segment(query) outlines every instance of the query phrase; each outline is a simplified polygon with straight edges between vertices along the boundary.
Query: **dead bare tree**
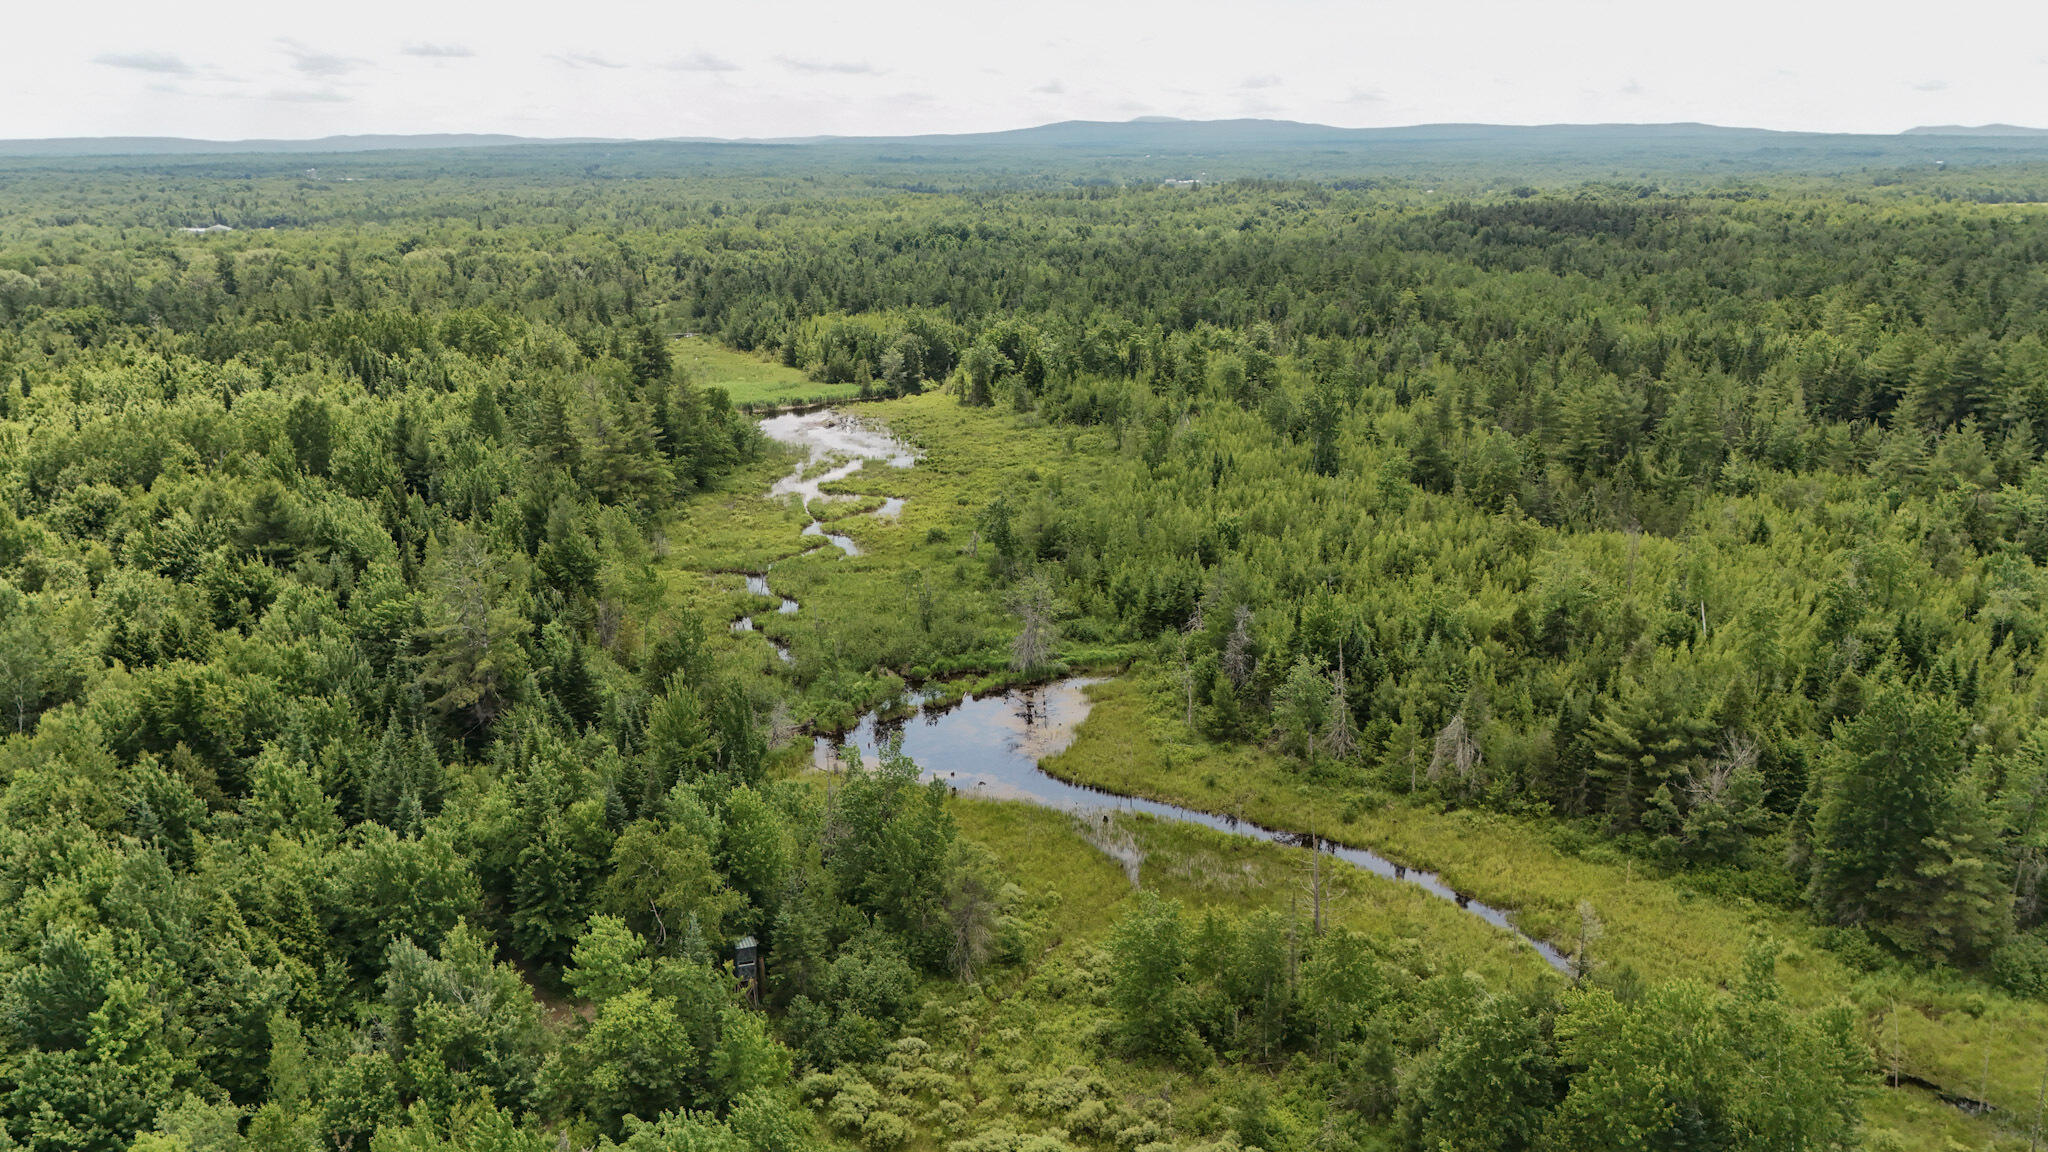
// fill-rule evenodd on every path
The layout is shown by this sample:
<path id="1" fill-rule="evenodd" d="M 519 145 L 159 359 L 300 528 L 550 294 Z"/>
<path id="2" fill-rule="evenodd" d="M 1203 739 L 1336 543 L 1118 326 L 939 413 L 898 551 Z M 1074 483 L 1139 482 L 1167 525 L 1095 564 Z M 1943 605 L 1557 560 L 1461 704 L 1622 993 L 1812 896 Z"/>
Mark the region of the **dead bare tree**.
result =
<path id="1" fill-rule="evenodd" d="M 1340 761 L 1348 759 L 1356 748 L 1357 734 L 1348 699 L 1348 687 L 1342 652 L 1340 647 L 1338 667 L 1331 681 L 1330 718 L 1328 731 L 1324 739 L 1324 745 L 1332 757 Z"/>
<path id="2" fill-rule="evenodd" d="M 1309 847 L 1311 854 L 1311 872 L 1310 883 L 1313 912 L 1313 933 L 1318 940 L 1323 934 L 1324 887 L 1321 865 L 1323 850 L 1321 838 L 1312 829 L 1309 839 Z"/>
<path id="3" fill-rule="evenodd" d="M 976 867 L 962 867 L 957 869 L 948 886 L 945 899 L 945 910 L 950 939 L 949 959 L 957 978 L 963 983 L 975 983 L 980 968 L 986 961 L 994 946 L 998 913 L 996 887 L 984 870 Z"/>
<path id="4" fill-rule="evenodd" d="M 1575 982 L 1582 982 L 1590 976 L 1596 967 L 1596 962 L 1591 953 L 1591 945 L 1597 942 L 1604 933 L 1604 927 L 1591 903 L 1582 898 L 1577 904 L 1577 912 L 1580 923 L 1572 961 L 1572 974 Z"/>
<path id="5" fill-rule="evenodd" d="M 1469 794 L 1483 784 L 1484 752 L 1468 725 L 1462 709 L 1435 737 L 1432 755 L 1427 774 L 1432 783 L 1439 782 L 1447 772 L 1455 777 L 1462 789 Z"/>
<path id="6" fill-rule="evenodd" d="M 1756 739 L 1744 732 L 1731 730 L 1724 737 L 1717 755 L 1703 765 L 1687 784 L 1689 807 L 1696 809 L 1704 805 L 1721 803 L 1725 799 L 1729 785 L 1737 774 L 1755 767 L 1760 753 Z"/>
<path id="7" fill-rule="evenodd" d="M 1234 689 L 1242 689 L 1255 670 L 1256 658 L 1253 652 L 1250 625 L 1253 613 L 1249 605 L 1239 604 L 1235 610 L 1232 629 L 1227 638 L 1221 666 Z"/>
<path id="8" fill-rule="evenodd" d="M 593 622 L 600 645 L 608 650 L 616 652 L 619 638 L 627 617 L 625 606 L 607 595 L 596 602 Z"/>
<path id="9" fill-rule="evenodd" d="M 1020 632 L 1012 644 L 1012 665 L 1015 670 L 1028 673 L 1049 666 L 1060 638 L 1056 621 L 1057 600 L 1050 581 L 1041 574 L 1035 573 L 1018 584 L 1009 597 L 1010 611 L 1019 617 L 1021 624 Z"/>
<path id="10" fill-rule="evenodd" d="M 800 731 L 788 702 L 778 697 L 771 710 L 768 722 L 770 747 L 779 747 L 796 737 Z"/>
<path id="11" fill-rule="evenodd" d="M 1183 630 L 1179 634 L 1177 644 L 1181 679 L 1185 697 L 1186 709 L 1185 726 L 1192 731 L 1194 727 L 1195 678 L 1192 661 L 1193 636 L 1204 630 L 1205 622 L 1199 603 Z"/>

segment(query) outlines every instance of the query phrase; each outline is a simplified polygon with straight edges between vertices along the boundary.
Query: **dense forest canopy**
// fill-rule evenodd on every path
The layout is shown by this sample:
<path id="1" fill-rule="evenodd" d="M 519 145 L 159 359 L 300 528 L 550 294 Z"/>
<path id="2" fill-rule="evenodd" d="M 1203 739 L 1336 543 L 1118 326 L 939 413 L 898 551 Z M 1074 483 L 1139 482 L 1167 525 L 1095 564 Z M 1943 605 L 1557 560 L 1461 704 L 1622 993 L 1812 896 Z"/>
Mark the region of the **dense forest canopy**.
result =
<path id="1" fill-rule="evenodd" d="M 1777 977 L 1783 941 L 1747 940 L 1739 976 L 1651 981 L 1602 951 L 1592 909 L 1553 936 L 1577 966 L 1501 980 L 1356 925 L 1305 926 L 1286 900 L 1247 912 L 1133 896 L 1107 931 L 1069 937 L 1056 884 L 963 831 L 963 804 L 898 755 L 824 777 L 799 729 L 830 735 L 913 680 L 1038 676 L 1083 665 L 1124 672 L 1165 718 L 1152 738 L 1195 755 L 1244 756 L 1354 804 L 1507 813 L 1692 892 L 1796 914 L 1846 970 L 1944 982 L 1985 1007 L 2048 997 L 2048 462 L 2048 169 L 2021 165 L 1776 175 L 1463 166 L 1440 186 L 1383 171 L 1171 187 L 1103 179 L 1104 159 L 1030 177 L 949 160 L 927 186 L 758 155 L 674 174 L 593 172 L 521 152 L 465 159 L 12 162 L 0 174 L 0 1144 L 47 1150 L 670 1148 L 1226 1149 L 1823 1148 L 1855 1146 L 1885 1040 L 1862 1003 L 1794 1004 Z M 944 392 L 949 410 L 1065 444 L 1039 465 L 964 480 L 903 577 L 795 640 L 789 666 L 763 670 L 677 589 L 677 555 L 774 453 L 722 390 L 673 362 L 684 332 L 879 400 Z M 1006 1000 L 1071 1028 L 1099 1068 L 1034 1066 Z M 758 1004 L 724 966 L 743 934 L 770 957 Z M 2013 1111 L 2001 1083 L 1940 1086 Z"/>

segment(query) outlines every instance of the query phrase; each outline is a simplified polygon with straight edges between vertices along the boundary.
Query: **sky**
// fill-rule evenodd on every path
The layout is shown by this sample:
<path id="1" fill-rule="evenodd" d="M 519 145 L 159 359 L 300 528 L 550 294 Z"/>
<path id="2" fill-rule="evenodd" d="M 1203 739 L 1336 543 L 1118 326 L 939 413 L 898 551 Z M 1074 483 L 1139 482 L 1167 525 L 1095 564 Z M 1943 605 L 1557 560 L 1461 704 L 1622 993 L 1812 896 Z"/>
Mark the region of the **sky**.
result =
<path id="1" fill-rule="evenodd" d="M 1627 0 L 1270 0 L 1266 4 L 1141 0 L 952 0 L 727 0 L 719 2 L 365 0 L 307 4 L 262 0 L 80 0 L 17 6 L 0 27 L 0 138 L 144 135 L 231 139 L 366 133 L 491 132 L 547 137 L 886 135 L 997 130 L 1070 119 L 1263 117 L 1362 127 L 1444 122 L 1696 122 L 1795 130 L 1893 132 L 1921 124 L 2005 122 L 2048 127 L 2048 5 L 2031 0 L 1955 0 L 1939 5 L 1878 0 L 1729 0 L 1692 6 Z"/>

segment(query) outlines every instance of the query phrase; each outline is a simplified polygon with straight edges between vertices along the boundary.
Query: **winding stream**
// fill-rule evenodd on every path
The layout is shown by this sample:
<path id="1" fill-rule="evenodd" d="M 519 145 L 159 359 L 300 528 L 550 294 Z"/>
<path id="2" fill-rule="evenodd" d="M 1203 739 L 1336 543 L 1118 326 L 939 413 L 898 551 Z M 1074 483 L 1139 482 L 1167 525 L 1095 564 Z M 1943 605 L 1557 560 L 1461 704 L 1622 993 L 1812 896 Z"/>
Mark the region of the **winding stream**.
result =
<path id="1" fill-rule="evenodd" d="M 769 491 L 770 498 L 797 495 L 808 513 L 812 504 L 851 500 L 858 497 L 824 491 L 824 486 L 848 478 L 871 461 L 881 461 L 894 468 L 908 469 L 918 457 L 913 449 L 889 435 L 886 430 L 830 408 L 808 413 L 788 413 L 761 420 L 758 425 L 765 436 L 777 442 L 807 450 L 806 458 L 788 475 L 774 482 Z M 829 532 L 814 513 L 801 534 L 808 537 L 821 537 L 850 557 L 861 555 L 857 544 L 848 536 Z M 888 497 L 874 515 L 893 518 L 900 514 L 904 500 Z M 815 466 L 826 463 L 832 466 L 814 473 Z"/>
<path id="2" fill-rule="evenodd" d="M 1388 879 L 1417 886 L 1525 942 L 1559 972 L 1571 972 L 1571 959 L 1553 945 L 1520 932 L 1505 911 L 1458 892 L 1433 873 L 1407 867 L 1371 851 L 1172 804 L 1122 795 L 1061 780 L 1040 769 L 1039 761 L 1066 748 L 1091 707 L 1083 689 L 1099 680 L 1075 677 L 1048 685 L 928 707 L 922 694 L 911 693 L 912 715 L 889 722 L 870 712 L 844 738 L 815 737 L 814 760 L 820 770 L 834 769 L 842 746 L 856 748 L 864 759 L 876 759 L 893 738 L 928 778 L 943 778 L 957 791 L 991 799 L 1023 801 L 1076 814 L 1131 812 L 1321 852 Z M 781 443 L 807 449 L 805 460 L 768 490 L 769 497 L 799 496 L 807 513 L 812 504 L 859 498 L 823 491 L 822 486 L 851 476 L 871 460 L 906 469 L 915 463 L 917 453 L 879 427 L 830 409 L 780 415 L 758 422 L 764 434 Z M 745 575 L 749 594 L 780 599 L 779 614 L 798 613 L 798 602 L 773 591 L 765 572 Z M 861 554 L 852 538 L 830 532 L 814 514 L 801 535 L 822 538 L 851 557 Z M 900 518 L 903 500 L 889 497 L 870 514 L 879 519 Z M 756 630 L 753 615 L 731 622 L 735 632 Z M 784 663 L 793 659 L 786 647 L 771 640 Z"/>
<path id="3" fill-rule="evenodd" d="M 805 537 L 819 537 L 848 556 L 860 556 L 860 548 L 850 536 L 830 532 L 811 510 L 811 504 L 858 499 L 847 494 L 824 492 L 823 486 L 849 477 L 871 461 L 882 461 L 895 468 L 910 468 L 917 458 L 916 452 L 881 429 L 853 416 L 827 410 L 786 413 L 758 421 L 758 426 L 769 439 L 807 451 L 793 471 L 775 482 L 767 494 L 772 498 L 796 495 L 811 518 L 800 534 Z M 753 596 L 779 599 L 777 614 L 794 615 L 801 609 L 798 601 L 773 591 L 764 572 L 744 574 L 746 591 Z M 898 518 L 906 500 L 888 496 L 870 515 L 882 520 Z M 755 619 L 750 613 L 729 622 L 735 633 L 758 631 Z M 778 658 L 785 664 L 794 662 L 788 646 L 767 636 Z M 818 472 L 819 464 L 831 465 Z"/>
<path id="4" fill-rule="evenodd" d="M 901 736 L 901 751 L 920 766 L 926 778 L 942 778 L 957 791 L 989 799 L 1024 801 L 1077 814 L 1137 813 L 1300 848 L 1313 848 L 1382 877 L 1419 887 L 1525 942 L 1556 970 L 1570 974 L 1572 960 L 1555 946 L 1519 931 L 1504 910 L 1459 893 L 1435 873 L 1409 868 L 1372 851 L 1164 802 L 1127 796 L 1062 780 L 1040 769 L 1039 761 L 1066 748 L 1091 707 L 1083 689 L 1100 680 L 1076 678 L 987 697 L 965 697 L 957 705 L 925 707 L 922 696 L 913 693 L 909 702 L 919 710 L 907 718 L 884 722 L 871 712 L 845 738 L 816 737 L 813 762 L 823 770 L 835 767 L 841 745 L 855 747 L 866 761 L 878 758 L 892 739 Z"/>

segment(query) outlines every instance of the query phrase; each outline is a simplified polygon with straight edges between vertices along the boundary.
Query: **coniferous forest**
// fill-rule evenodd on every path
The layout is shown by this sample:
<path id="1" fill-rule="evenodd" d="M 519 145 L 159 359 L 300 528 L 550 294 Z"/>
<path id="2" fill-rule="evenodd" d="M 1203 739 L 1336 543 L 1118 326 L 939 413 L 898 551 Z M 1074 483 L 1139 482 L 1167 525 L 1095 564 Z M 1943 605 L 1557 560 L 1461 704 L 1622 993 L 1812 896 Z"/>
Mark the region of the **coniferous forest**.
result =
<path id="1" fill-rule="evenodd" d="M 2042 1138 L 2048 1029 L 2048 165 L 2024 158 L 1952 167 L 1480 159 L 1423 172 L 1258 158 L 1216 184 L 1115 177 L 1109 160 L 853 164 L 638 153 L 624 166 L 567 148 L 503 153 L 0 161 L 0 1147 L 47 1152 L 799 1152 L 1335 1152 L 2023 1148 Z M 1122 811 L 1073 815 L 948 784 L 966 763 L 846 751 L 867 715 L 909 722 L 1051 682 L 1077 685 L 1089 714 L 1043 766 L 1057 778 L 1296 835 L 1284 844 Z M 756 422 L 824 400 L 916 455 L 830 477 Z M 1325 839 L 1399 862 L 1383 877 L 1303 848 Z M 767 491 L 792 469 L 826 493 L 808 506 Z M 750 985 L 734 965 L 745 936 L 766 968 Z M 1459 900 L 1420 892 L 1407 870 L 1434 872 Z"/>

